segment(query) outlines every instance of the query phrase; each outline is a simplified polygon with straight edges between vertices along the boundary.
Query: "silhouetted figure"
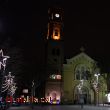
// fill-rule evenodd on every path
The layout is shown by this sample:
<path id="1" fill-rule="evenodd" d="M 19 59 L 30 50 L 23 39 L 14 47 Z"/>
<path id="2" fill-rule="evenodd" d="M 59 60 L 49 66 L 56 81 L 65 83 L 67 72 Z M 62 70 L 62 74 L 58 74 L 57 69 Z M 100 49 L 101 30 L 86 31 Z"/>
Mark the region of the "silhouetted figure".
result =
<path id="1" fill-rule="evenodd" d="M 81 96 L 80 101 L 81 109 L 83 109 L 84 102 L 84 98 L 82 97 Z"/>

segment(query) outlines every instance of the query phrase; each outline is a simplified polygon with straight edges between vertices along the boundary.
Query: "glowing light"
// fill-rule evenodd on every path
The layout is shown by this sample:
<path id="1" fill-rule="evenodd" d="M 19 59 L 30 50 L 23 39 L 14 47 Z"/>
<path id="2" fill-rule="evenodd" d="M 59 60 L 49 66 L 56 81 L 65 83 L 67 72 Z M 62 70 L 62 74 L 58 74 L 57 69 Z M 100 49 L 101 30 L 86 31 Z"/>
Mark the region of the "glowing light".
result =
<path id="1" fill-rule="evenodd" d="M 57 79 L 61 80 L 59 79 L 61 79 L 61 75 L 56 75 Z"/>
<path id="2" fill-rule="evenodd" d="M 23 89 L 23 93 L 28 93 L 28 89 Z"/>
<path id="3" fill-rule="evenodd" d="M 50 101 L 48 101 L 52 104 L 59 104 L 60 103 L 60 99 L 55 98 L 57 99 L 51 99 L 51 98 L 50 96 Z"/>
<path id="4" fill-rule="evenodd" d="M 0 71 L 2 69 L 2 65 L 4 70 L 5 70 L 6 64 L 6 60 L 11 57 L 8 56 L 4 56 L 3 53 L 2 48 L 0 51 Z"/>
<path id="5" fill-rule="evenodd" d="M 61 38 L 58 36 L 53 36 L 54 41 L 55 40 L 59 40 Z"/>
<path id="6" fill-rule="evenodd" d="M 84 81 L 82 80 L 79 81 L 81 82 L 77 85 L 78 91 L 81 95 L 82 93 L 82 89 Z"/>
<path id="7" fill-rule="evenodd" d="M 95 78 L 96 76 L 97 82 L 98 84 L 98 79 L 100 75 L 99 72 L 98 74 L 94 74 Z"/>
<path id="8" fill-rule="evenodd" d="M 50 75 L 51 80 L 52 79 L 55 79 L 60 80 L 61 79 L 61 75 L 57 75 L 54 74 Z"/>
<path id="9" fill-rule="evenodd" d="M 107 102 L 110 102 L 110 93 L 106 94 L 107 98 Z"/>
<path id="10" fill-rule="evenodd" d="M 50 91 L 49 96 L 47 93 L 46 98 L 47 100 L 48 98 L 48 102 L 52 104 L 59 104 L 60 102 L 60 95 L 61 97 L 60 91 Z"/>
<path id="11" fill-rule="evenodd" d="M 59 104 L 61 102 L 58 100 L 51 100 L 50 103 L 53 104 Z"/>
<path id="12" fill-rule="evenodd" d="M 50 75 L 51 80 L 52 79 L 56 79 L 56 75 L 55 74 L 51 74 L 53 75 Z"/>
<path id="13" fill-rule="evenodd" d="M 100 74 L 98 73 L 99 74 L 94 74 L 95 78 L 96 76 L 96 80 L 94 80 L 92 84 L 93 84 L 94 91 L 95 90 L 98 94 L 99 87 L 98 86 L 99 82 L 99 78 Z"/>
<path id="14" fill-rule="evenodd" d="M 53 39 L 55 40 L 59 40 L 60 38 L 60 32 L 59 28 L 54 28 L 53 35 Z"/>
<path id="15" fill-rule="evenodd" d="M 12 97 L 13 96 L 17 88 L 16 85 L 16 83 L 14 83 L 14 77 L 16 76 L 12 76 L 10 71 L 9 73 L 6 77 L 5 75 L 5 80 L 3 84 L 2 85 L 2 92 L 4 92 L 8 90 L 8 95 L 9 93 Z"/>
<path id="16" fill-rule="evenodd" d="M 57 13 L 56 12 L 55 17 L 59 18 L 61 16 Z"/>

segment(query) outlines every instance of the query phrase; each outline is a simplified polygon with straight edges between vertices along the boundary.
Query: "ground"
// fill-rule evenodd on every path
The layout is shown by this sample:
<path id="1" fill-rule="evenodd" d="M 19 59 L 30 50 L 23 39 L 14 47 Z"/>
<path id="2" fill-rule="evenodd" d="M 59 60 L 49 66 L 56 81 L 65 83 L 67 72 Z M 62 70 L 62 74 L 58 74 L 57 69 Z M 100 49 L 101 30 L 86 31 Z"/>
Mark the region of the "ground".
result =
<path id="1" fill-rule="evenodd" d="M 110 110 L 110 106 L 103 106 L 105 107 L 101 106 L 93 106 L 85 105 L 84 104 L 83 109 L 80 107 L 82 106 L 74 105 L 65 105 L 61 106 L 60 105 L 56 106 L 35 106 L 34 109 L 31 109 L 31 107 L 22 106 L 20 107 L 11 107 L 7 110 L 81 110 L 81 109 L 84 110 Z"/>

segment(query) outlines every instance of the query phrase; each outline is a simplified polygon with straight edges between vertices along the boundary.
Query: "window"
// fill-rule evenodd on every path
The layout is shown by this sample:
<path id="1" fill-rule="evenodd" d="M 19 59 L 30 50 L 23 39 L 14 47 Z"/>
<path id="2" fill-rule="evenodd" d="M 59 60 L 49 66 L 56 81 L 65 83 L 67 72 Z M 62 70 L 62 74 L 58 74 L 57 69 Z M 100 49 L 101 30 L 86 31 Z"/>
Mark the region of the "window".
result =
<path id="1" fill-rule="evenodd" d="M 55 31 L 54 35 L 57 36 L 58 36 L 58 30 L 56 28 Z"/>
<path id="2" fill-rule="evenodd" d="M 61 75 L 56 75 L 56 77 L 59 81 L 61 79 Z"/>
<path id="3" fill-rule="evenodd" d="M 80 80 L 80 71 L 78 69 L 76 72 L 76 79 L 79 80 Z"/>
<path id="4" fill-rule="evenodd" d="M 59 29 L 54 29 L 53 32 L 53 39 L 55 40 L 59 40 L 60 38 L 60 33 Z"/>
<path id="5" fill-rule="evenodd" d="M 90 76 L 90 72 L 88 67 L 84 65 L 78 65 L 75 70 L 75 79 L 78 80 L 88 80 L 89 76 Z"/>
<path id="6" fill-rule="evenodd" d="M 54 79 L 61 80 L 61 75 L 52 74 L 51 76 L 50 74 L 50 79 Z"/>

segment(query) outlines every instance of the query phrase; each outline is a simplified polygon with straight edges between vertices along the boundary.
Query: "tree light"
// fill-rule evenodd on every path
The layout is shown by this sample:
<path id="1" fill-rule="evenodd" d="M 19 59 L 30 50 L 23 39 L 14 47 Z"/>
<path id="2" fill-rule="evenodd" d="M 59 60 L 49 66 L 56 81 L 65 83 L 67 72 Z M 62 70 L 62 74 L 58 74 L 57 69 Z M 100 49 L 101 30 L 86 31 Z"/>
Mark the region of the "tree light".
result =
<path id="1" fill-rule="evenodd" d="M 7 56 L 4 56 L 3 53 L 2 48 L 0 51 L 0 71 L 2 68 L 2 66 L 5 71 L 6 63 L 7 59 L 11 57 Z"/>
<path id="2" fill-rule="evenodd" d="M 5 80 L 3 84 L 2 85 L 2 92 L 8 91 L 8 94 L 12 96 L 13 96 L 17 88 L 16 86 L 16 82 L 15 84 L 14 81 L 15 76 L 12 76 L 10 71 L 9 73 L 6 77 L 5 75 Z"/>

